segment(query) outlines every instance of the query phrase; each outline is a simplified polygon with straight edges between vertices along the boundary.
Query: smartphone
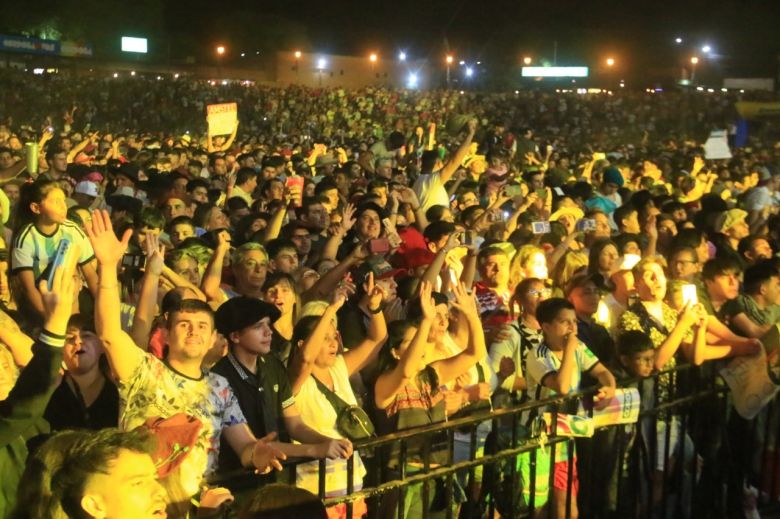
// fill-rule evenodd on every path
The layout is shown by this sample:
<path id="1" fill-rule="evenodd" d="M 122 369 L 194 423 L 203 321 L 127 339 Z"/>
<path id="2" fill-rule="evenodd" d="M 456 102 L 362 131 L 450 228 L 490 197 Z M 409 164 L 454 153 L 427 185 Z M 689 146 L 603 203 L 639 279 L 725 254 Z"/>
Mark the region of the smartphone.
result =
<path id="1" fill-rule="evenodd" d="M 596 219 L 583 219 L 577 222 L 577 230 L 583 232 L 588 232 L 596 230 Z"/>
<path id="2" fill-rule="evenodd" d="M 547 190 L 545 189 L 536 189 L 535 191 L 538 197 L 539 198 L 543 200 L 547 198 Z"/>
<path id="3" fill-rule="evenodd" d="M 50 269 L 47 280 L 49 291 L 53 290 L 54 276 L 57 268 L 64 265 L 66 256 L 71 245 L 71 242 L 67 239 L 62 239 L 59 244 L 53 260 L 50 265 Z"/>
<path id="4" fill-rule="evenodd" d="M 504 187 L 504 191 L 507 196 L 512 197 L 522 196 L 522 186 L 518 184 L 511 184 Z"/>
<path id="5" fill-rule="evenodd" d="M 554 187 L 553 190 L 558 196 L 565 196 L 565 194 L 562 188 L 558 187 Z"/>
<path id="6" fill-rule="evenodd" d="M 465 231 L 463 234 L 463 244 L 466 245 L 470 245 L 474 244 L 474 237 L 475 231 Z"/>
<path id="7" fill-rule="evenodd" d="M 384 254 L 390 251 L 390 246 L 389 241 L 385 238 L 380 238 L 376 239 L 369 240 L 369 249 L 372 254 Z"/>
<path id="8" fill-rule="evenodd" d="M 682 286 L 682 294 L 683 306 L 694 305 L 698 303 L 698 299 L 696 286 L 693 284 L 686 284 Z"/>
<path id="9" fill-rule="evenodd" d="M 532 223 L 532 230 L 533 234 L 546 234 L 551 232 L 551 227 L 549 221 L 537 221 Z"/>
<path id="10" fill-rule="evenodd" d="M 146 257 L 144 254 L 125 254 L 122 259 L 122 266 L 133 269 L 141 269 L 145 267 Z"/>

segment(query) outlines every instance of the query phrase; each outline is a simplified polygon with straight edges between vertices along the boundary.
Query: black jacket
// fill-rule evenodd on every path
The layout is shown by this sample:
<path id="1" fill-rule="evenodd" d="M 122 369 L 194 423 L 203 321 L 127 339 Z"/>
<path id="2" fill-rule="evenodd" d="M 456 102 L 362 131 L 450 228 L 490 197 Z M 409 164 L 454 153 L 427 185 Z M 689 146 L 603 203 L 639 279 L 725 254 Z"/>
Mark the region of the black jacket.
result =
<path id="1" fill-rule="evenodd" d="M 22 370 L 16 383 L 6 399 L 0 403 L 0 517 L 8 517 L 15 505 L 17 486 L 25 466 L 27 455 L 26 439 L 41 431 L 37 426 L 41 425 L 43 412 L 56 386 L 64 342 L 64 338 L 53 337 L 44 333 L 33 346 L 33 356 L 28 365 Z"/>

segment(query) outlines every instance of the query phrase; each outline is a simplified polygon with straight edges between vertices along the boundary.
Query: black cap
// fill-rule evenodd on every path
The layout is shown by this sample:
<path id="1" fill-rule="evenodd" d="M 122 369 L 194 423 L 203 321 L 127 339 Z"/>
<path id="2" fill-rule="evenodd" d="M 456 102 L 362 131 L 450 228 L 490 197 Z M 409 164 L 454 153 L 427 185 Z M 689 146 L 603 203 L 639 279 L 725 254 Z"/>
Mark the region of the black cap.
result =
<path id="1" fill-rule="evenodd" d="M 243 296 L 238 296 L 227 301 L 218 308 L 215 314 L 215 326 L 218 332 L 227 337 L 230 333 L 239 331 L 254 324 L 268 316 L 273 323 L 281 316 L 280 310 L 274 305 L 255 298 Z"/>

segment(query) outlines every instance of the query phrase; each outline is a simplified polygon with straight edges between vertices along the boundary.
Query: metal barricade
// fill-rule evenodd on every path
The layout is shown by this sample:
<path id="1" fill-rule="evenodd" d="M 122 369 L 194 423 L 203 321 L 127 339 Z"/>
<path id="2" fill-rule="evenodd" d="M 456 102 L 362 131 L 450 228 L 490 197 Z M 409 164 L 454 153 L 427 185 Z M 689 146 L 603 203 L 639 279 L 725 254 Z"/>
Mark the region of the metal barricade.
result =
<path id="1" fill-rule="evenodd" d="M 668 377 L 669 399 L 643 410 L 630 435 L 626 425 L 599 429 L 593 438 L 573 438 L 560 435 L 556 429 L 558 414 L 576 402 L 593 397 L 593 389 L 525 404 L 355 442 L 355 452 L 359 452 L 367 470 L 362 490 L 353 489 L 354 456 L 347 459 L 346 495 L 327 496 L 325 480 L 326 460 L 319 461 L 319 494 L 326 506 L 345 505 L 347 517 L 352 517 L 352 504 L 361 499 L 368 503 L 369 517 L 405 517 L 409 492 L 418 497 L 422 517 L 498 517 L 540 517 L 572 517 L 575 503 L 581 517 L 725 517 L 728 506 L 723 490 L 729 481 L 731 464 L 740 462 L 731 455 L 723 456 L 729 449 L 729 425 L 735 418 L 728 401 L 728 388 L 705 369 L 684 365 L 654 376 L 656 403 L 659 377 Z M 758 419 L 744 426 L 751 440 L 760 441 L 765 455 L 742 468 L 749 482 L 752 478 L 769 499 L 780 500 L 780 455 L 777 449 L 778 406 L 773 402 Z M 446 447 L 452 457 L 455 430 L 470 430 L 470 460 L 433 466 L 430 461 L 431 441 L 424 442 L 423 463 L 410 469 L 408 443 L 446 435 Z M 468 479 L 469 496 L 474 496 L 476 468 L 491 469 L 490 476 L 482 481 L 480 496 L 482 508 L 465 512 L 455 507 L 458 475 Z M 493 430 L 509 432 L 509 444 L 477 458 L 477 425 L 487 420 L 492 421 Z M 558 449 L 567 454 L 566 489 L 563 511 L 554 510 L 555 462 Z M 588 491 L 574 492 L 575 452 L 585 452 L 589 446 L 594 448 L 587 466 L 580 467 L 579 485 Z M 541 458 L 549 459 L 546 504 L 537 502 Z M 640 468 L 631 464 L 638 436 L 646 443 Z M 505 465 L 509 501 L 498 499 L 502 489 L 498 469 Z M 521 483 L 517 461 L 520 456 L 527 456 L 526 490 Z M 544 412 L 551 413 L 550 425 L 527 421 L 527 416 L 540 416 Z M 290 471 L 289 484 L 295 484 L 295 466 L 305 460 L 290 460 L 285 464 Z M 398 457 L 393 471 L 388 470 L 388 454 L 396 444 Z M 227 487 L 238 474 L 227 474 L 214 481 Z M 445 506 L 432 514 L 430 504 L 437 495 Z M 537 428 L 527 435 L 523 433 L 529 423 Z M 608 489 L 602 488 L 609 468 Z"/>

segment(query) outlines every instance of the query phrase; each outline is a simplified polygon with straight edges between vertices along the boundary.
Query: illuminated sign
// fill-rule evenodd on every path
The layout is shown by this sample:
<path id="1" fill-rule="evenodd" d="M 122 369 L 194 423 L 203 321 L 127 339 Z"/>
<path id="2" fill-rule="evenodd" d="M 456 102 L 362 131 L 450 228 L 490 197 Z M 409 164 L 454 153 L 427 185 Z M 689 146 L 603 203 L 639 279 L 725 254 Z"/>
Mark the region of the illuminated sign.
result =
<path id="1" fill-rule="evenodd" d="M 549 67 L 522 67 L 522 77 L 588 77 L 588 67 L 561 67 L 551 66 Z"/>
<path id="2" fill-rule="evenodd" d="M 147 53 L 147 38 L 128 37 L 124 36 L 121 39 L 121 50 L 124 52 L 143 53 Z"/>

